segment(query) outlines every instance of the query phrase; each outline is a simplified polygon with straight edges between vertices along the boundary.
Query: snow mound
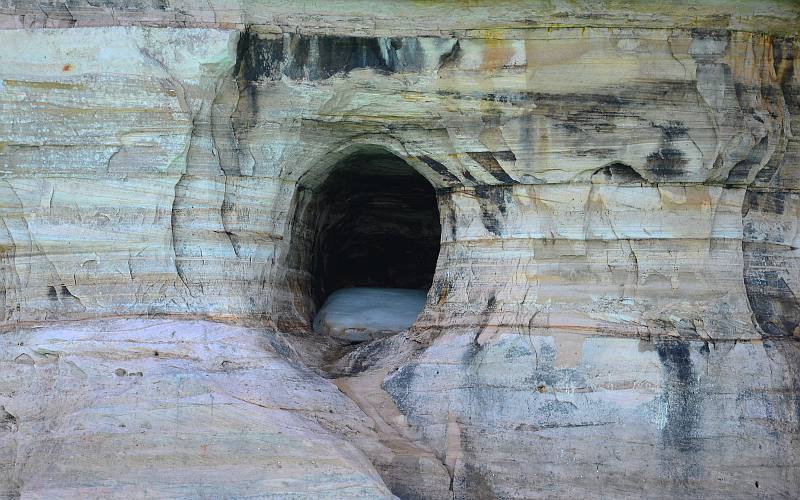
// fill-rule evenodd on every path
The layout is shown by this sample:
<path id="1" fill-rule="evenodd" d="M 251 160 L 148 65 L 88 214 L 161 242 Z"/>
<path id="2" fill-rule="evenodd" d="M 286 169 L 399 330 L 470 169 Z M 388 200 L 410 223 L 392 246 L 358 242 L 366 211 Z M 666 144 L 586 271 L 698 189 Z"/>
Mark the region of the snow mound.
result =
<path id="1" fill-rule="evenodd" d="M 349 288 L 339 290 L 331 294 L 314 319 L 314 330 L 319 333 L 353 342 L 361 342 L 391 335 L 407 329 L 412 325 L 423 308 L 426 301 L 426 292 L 421 290 L 390 288 Z"/>

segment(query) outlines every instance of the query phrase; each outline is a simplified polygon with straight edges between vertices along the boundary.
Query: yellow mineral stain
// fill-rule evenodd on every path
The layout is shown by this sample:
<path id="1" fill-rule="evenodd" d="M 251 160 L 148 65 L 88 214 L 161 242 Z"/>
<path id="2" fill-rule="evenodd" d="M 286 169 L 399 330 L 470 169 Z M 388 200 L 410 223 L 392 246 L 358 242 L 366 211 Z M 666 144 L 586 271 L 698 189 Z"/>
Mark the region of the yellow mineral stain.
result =
<path id="1" fill-rule="evenodd" d="M 702 186 L 692 187 L 659 185 L 658 189 L 661 204 L 663 209 L 685 209 L 688 207 L 705 211 L 710 210 L 715 203 L 707 187 Z"/>
<path id="2" fill-rule="evenodd" d="M 513 50 L 509 45 L 509 41 L 491 37 L 485 40 L 485 46 L 482 59 L 481 68 L 483 70 L 500 69 L 508 64 L 513 54 Z"/>
<path id="3" fill-rule="evenodd" d="M 446 431 L 446 450 L 444 463 L 446 467 L 452 474 L 455 469 L 456 462 L 461 457 L 461 430 L 455 414 L 449 411 L 448 412 Z"/>
<path id="4" fill-rule="evenodd" d="M 404 101 L 411 102 L 429 102 L 431 101 L 430 97 L 423 93 L 417 92 L 401 92 L 401 97 Z"/>
<path id="5" fill-rule="evenodd" d="M 49 90 L 52 89 L 77 90 L 81 90 L 86 88 L 84 84 L 79 84 L 59 82 L 38 82 L 9 79 L 5 79 L 3 84 L 13 87 L 24 87 Z"/>

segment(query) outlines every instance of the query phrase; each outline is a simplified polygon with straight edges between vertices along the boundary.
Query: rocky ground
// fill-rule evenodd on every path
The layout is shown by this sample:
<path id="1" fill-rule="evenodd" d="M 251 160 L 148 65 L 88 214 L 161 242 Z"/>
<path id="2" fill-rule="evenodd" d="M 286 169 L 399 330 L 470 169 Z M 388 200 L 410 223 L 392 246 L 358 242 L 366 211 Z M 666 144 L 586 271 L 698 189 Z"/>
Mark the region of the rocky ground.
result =
<path id="1" fill-rule="evenodd" d="M 409 332 L 352 347 L 312 335 L 281 334 L 263 327 L 168 319 L 117 319 L 68 323 L 20 329 L 0 336 L 2 426 L 0 440 L 2 494 L 10 498 L 119 497 L 285 497 L 520 498 L 559 496 L 676 497 L 794 496 L 799 490 L 798 391 L 800 350 L 793 340 L 738 344 L 544 335 L 540 332 L 454 332 L 441 337 L 424 350 L 422 338 Z"/>
<path id="2" fill-rule="evenodd" d="M 375 423 L 332 382 L 303 364 L 296 349 L 285 337 L 259 329 L 201 321 L 118 319 L 25 329 L 3 335 L 0 350 L 3 377 L 0 381 L 3 426 L 0 430 L 0 492 L 9 498 L 148 497 L 287 497 L 372 498 L 393 496 L 362 448 L 379 453 L 382 448 Z"/>

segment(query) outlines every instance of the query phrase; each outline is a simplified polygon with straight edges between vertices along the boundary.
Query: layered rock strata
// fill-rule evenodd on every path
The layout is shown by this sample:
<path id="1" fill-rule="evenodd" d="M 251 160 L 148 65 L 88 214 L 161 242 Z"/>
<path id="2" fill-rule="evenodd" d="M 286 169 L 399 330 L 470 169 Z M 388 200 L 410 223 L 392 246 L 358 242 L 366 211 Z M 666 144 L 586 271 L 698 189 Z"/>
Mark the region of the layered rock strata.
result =
<path id="1" fill-rule="evenodd" d="M 800 455 L 798 219 L 800 214 L 800 90 L 797 6 L 780 2 L 702 2 L 689 9 L 659 9 L 641 5 L 503 2 L 454 9 L 454 2 L 395 3 L 382 14 L 361 1 L 305 5 L 211 0 L 207 3 L 7 2 L 0 9 L 0 249 L 0 358 L 9 377 L 0 381 L 0 458 L 0 491 L 10 496 L 146 495 L 192 496 L 191 478 L 207 473 L 206 490 L 226 494 L 332 494 L 442 498 L 561 496 L 798 496 Z M 354 175 L 403 167 L 422 175 L 435 195 L 440 231 L 437 262 L 424 271 L 387 269 L 417 287 L 431 272 L 426 307 L 410 331 L 352 349 L 311 333 L 313 316 L 328 293 L 318 263 L 353 230 L 370 242 L 394 229 L 409 246 L 436 225 L 413 231 L 405 216 L 336 226 L 350 204 L 325 189 L 350 167 Z M 184 320 L 142 320 L 142 328 L 95 322 L 106 316 L 174 316 Z M 364 182 L 359 207 L 399 206 Z M 216 381 L 223 362 L 246 363 L 231 382 Z M 251 327 L 184 321 L 197 317 L 248 323 Z M 109 459 L 121 450 L 130 455 L 129 470 Z M 219 417 L 210 417 L 215 398 L 226 400 Z M 146 456 L 175 467 L 151 470 Z M 134 485 L 144 475 L 154 480 L 145 492 Z M 295 454 L 305 448 L 320 453 L 310 461 Z M 234 478 L 224 472 L 233 463 L 244 464 Z M 48 325 L 53 321 L 80 320 L 73 327 Z M 364 284 L 349 274 L 336 283 Z"/>

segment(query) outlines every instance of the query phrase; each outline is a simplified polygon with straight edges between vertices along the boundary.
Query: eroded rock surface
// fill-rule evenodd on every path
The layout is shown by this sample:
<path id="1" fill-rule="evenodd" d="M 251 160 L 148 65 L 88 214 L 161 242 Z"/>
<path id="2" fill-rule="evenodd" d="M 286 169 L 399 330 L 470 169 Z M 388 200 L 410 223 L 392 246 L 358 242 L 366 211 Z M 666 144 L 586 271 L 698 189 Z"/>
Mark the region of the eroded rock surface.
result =
<path id="1" fill-rule="evenodd" d="M 0 4 L 0 371 L 0 490 L 5 496 L 391 496 L 421 498 L 798 496 L 800 285 L 800 80 L 799 7 L 783 1 L 699 2 L 680 8 L 633 2 L 393 2 L 378 10 L 373 2 L 139 1 L 8 1 Z M 344 286 L 428 287 L 424 309 L 411 330 L 355 346 L 313 332 L 312 319 L 331 292 Z M 411 255 L 401 266 L 372 265 Z"/>
<path id="2" fill-rule="evenodd" d="M 558 335 L 545 337 L 536 332 L 508 332 L 476 340 L 473 332 L 454 333 L 441 337 L 416 360 L 406 364 L 386 378 L 385 387 L 401 410 L 453 472 L 455 492 L 470 498 L 593 497 L 697 497 L 699 493 L 716 498 L 757 496 L 794 497 L 800 490 L 798 424 L 798 343 L 781 340 L 752 343 L 709 343 L 669 339 L 645 340 Z"/>

